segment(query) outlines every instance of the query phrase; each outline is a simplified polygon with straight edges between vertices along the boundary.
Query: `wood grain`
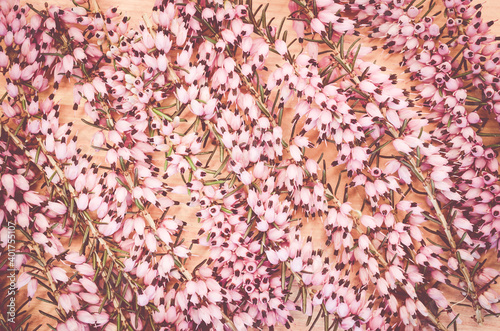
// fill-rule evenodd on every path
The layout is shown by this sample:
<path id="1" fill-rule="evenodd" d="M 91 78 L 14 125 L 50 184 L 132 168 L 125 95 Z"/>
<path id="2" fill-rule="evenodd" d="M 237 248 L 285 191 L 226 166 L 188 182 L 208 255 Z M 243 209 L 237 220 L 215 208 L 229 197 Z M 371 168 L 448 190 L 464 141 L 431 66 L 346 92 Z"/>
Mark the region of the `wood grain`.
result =
<path id="1" fill-rule="evenodd" d="M 92 131 L 80 121 L 80 117 L 85 117 L 84 113 L 81 109 L 75 112 L 72 109 L 73 98 L 71 85 L 67 85 L 62 87 L 56 98 L 60 100 L 61 107 L 62 121 L 73 121 L 78 132 L 79 145 L 83 147 L 83 153 L 95 153 L 90 147 L 90 140 L 92 136 Z M 154 0 L 125 0 L 119 2 L 119 9 L 132 18 L 132 25 L 136 24 L 144 13 L 149 13 L 153 6 Z M 281 18 L 288 14 L 288 0 L 270 0 L 270 5 L 267 17 L 276 17 L 277 22 L 281 21 Z M 309 220 L 303 230 L 303 236 L 311 235 L 320 242 L 324 242 L 323 227 L 320 220 Z M 484 2 L 483 18 L 490 20 L 496 20 L 500 12 L 500 0 L 489 0 Z M 463 324 L 458 328 L 461 330 L 473 330 L 479 327 L 472 319 L 472 311 L 462 307 L 457 307 L 456 310 L 461 313 Z M 496 318 L 490 316 L 480 328 L 485 331 L 490 330 L 500 330 L 500 321 Z M 299 313 L 294 313 L 295 322 L 292 327 L 295 330 L 308 330 L 305 325 L 306 321 L 306 317 Z M 188 239 L 195 238 L 199 228 L 197 224 L 187 228 L 184 236 Z M 97 0 L 103 10 L 113 5 L 117 5 L 117 2 L 112 0 Z M 70 0 L 52 0 L 48 3 L 63 6 L 73 6 Z M 378 63 L 387 63 L 390 68 L 395 68 L 393 59 L 388 57 L 378 58 Z M 177 211 L 180 218 L 188 219 L 193 216 L 190 211 L 180 209 Z M 36 314 L 41 304 L 33 302 L 29 309 Z M 493 26 L 492 33 L 500 36 L 500 24 Z M 35 6 L 40 7 L 44 6 L 45 0 L 39 1 L 31 1 Z M 447 295 L 460 301 L 460 297 L 450 291 Z M 205 253 L 199 252 L 200 257 L 195 257 L 192 263 L 194 266 L 199 259 Z M 323 327 L 320 321 L 314 329 L 322 331 Z M 315 152 L 319 155 L 322 152 L 329 152 L 323 149 L 319 149 Z M 44 322 L 43 317 L 37 316 L 36 321 Z M 356 199 L 356 196 L 352 196 L 351 199 Z M 265 1 L 257 1 L 262 4 Z M 286 27 L 291 30 L 289 25 Z"/>

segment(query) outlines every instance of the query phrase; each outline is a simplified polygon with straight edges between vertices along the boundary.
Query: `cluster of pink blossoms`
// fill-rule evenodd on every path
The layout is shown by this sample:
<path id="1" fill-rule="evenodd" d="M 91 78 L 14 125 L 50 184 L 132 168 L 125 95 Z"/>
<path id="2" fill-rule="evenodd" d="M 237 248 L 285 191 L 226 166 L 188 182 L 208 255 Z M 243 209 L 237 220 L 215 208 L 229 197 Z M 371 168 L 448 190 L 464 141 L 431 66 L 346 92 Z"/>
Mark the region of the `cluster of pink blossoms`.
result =
<path id="1" fill-rule="evenodd" d="M 15 324 L 0 314 L 0 324 L 9 331 L 41 321 L 57 331 L 92 330 L 244 330 L 294 326 L 294 317 L 305 315 L 309 328 L 356 330 L 444 330 L 472 317 L 480 325 L 487 315 L 500 315 L 500 295 L 495 289 L 499 275 L 500 185 L 498 174 L 498 133 L 489 132 L 500 124 L 500 44 L 481 17 L 481 7 L 468 0 L 294 0 L 289 3 L 290 14 L 279 23 L 267 16 L 267 5 L 257 7 L 250 1 L 158 1 L 136 28 L 116 7 L 102 11 L 95 0 L 75 0 L 71 7 L 23 5 L 17 0 L 0 1 L 0 66 L 6 85 L 1 93 L 0 142 L 0 270 L 9 269 L 9 224 L 16 224 L 16 256 L 18 311 Z M 369 59 L 375 54 L 397 58 L 401 68 L 382 66 Z M 73 89 L 73 107 L 62 106 L 60 97 L 67 86 Z M 323 234 L 321 241 L 302 228 L 309 221 Z M 38 317 L 29 317 L 38 300 L 46 304 Z M 85 136 L 92 136 L 89 147 L 74 127 L 85 128 Z M 82 114 L 78 125 L 66 120 L 78 111 Z M 378 48 L 367 45 L 367 39 L 384 44 Z M 412 80 L 397 79 L 402 70 Z"/>

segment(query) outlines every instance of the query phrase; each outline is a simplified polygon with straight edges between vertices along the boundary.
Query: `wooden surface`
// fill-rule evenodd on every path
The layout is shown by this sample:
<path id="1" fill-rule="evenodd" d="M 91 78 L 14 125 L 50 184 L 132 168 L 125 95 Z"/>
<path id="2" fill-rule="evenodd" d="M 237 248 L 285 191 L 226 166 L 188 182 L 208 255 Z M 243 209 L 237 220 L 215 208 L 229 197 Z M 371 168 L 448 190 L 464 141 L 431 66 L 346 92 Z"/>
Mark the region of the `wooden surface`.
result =
<path id="1" fill-rule="evenodd" d="M 66 86 L 61 89 L 56 98 L 59 100 L 62 107 L 63 121 L 73 121 L 76 125 L 78 132 L 79 145 L 83 148 L 83 153 L 95 153 L 90 147 L 91 131 L 80 121 L 80 117 L 85 117 L 84 112 L 80 110 L 75 113 L 72 109 L 73 98 L 71 86 Z M 154 1 L 152 0 L 124 0 L 119 2 L 119 9 L 123 12 L 132 17 L 132 25 L 135 25 L 143 14 L 151 11 Z M 480 327 L 471 319 L 472 311 L 457 306 L 457 311 L 462 313 L 461 316 L 463 324 L 459 326 L 459 330 L 473 330 L 479 327 L 482 330 L 500 330 L 500 320 L 496 318 L 492 317 L 487 318 L 485 324 Z M 269 0 L 270 4 L 267 16 L 277 18 L 274 22 L 279 22 L 283 16 L 288 15 L 288 0 Z M 488 0 L 481 2 L 484 4 L 483 17 L 487 20 L 496 20 L 500 11 L 500 0 Z M 319 220 L 310 220 L 303 230 L 304 235 L 313 235 L 314 238 L 323 238 L 323 227 Z M 295 322 L 292 328 L 295 330 L 308 330 L 305 326 L 306 317 L 300 313 L 294 313 Z M 198 230 L 198 225 L 186 228 L 186 235 L 187 239 L 194 238 Z M 118 1 L 108 0 L 98 0 L 101 7 L 104 10 L 113 5 L 117 5 Z M 55 4 L 66 7 L 67 6 L 72 6 L 71 0 L 48 0 L 49 4 Z M 492 27 L 493 34 L 500 35 L 500 23 Z M 31 1 L 36 7 L 42 7 L 47 0 L 36 1 Z M 34 312 L 38 312 L 37 303 L 33 303 L 30 309 Z M 189 215 L 183 210 L 179 210 L 180 217 Z M 322 324 L 318 323 L 315 329 L 322 330 L 323 328 Z M 390 60 L 386 59 L 377 59 L 379 64 Z M 456 299 L 461 299 L 456 294 L 448 296 Z M 42 318 L 37 316 L 36 320 L 43 322 Z M 261 3 L 265 1 L 254 1 L 257 3 Z M 197 260 L 195 256 L 195 265 Z"/>

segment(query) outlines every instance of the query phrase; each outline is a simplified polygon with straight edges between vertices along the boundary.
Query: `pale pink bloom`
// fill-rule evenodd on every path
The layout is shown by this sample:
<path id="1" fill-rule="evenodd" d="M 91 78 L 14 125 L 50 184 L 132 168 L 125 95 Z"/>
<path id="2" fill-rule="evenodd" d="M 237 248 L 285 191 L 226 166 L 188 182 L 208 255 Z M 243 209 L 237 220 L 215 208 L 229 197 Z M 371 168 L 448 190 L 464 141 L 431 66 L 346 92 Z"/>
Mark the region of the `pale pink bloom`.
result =
<path id="1" fill-rule="evenodd" d="M 93 138 L 92 145 L 98 147 L 102 147 L 105 141 L 105 137 L 102 131 L 99 131 L 95 133 Z"/>
<path id="2" fill-rule="evenodd" d="M 89 277 L 93 277 L 95 273 L 95 272 L 91 265 L 87 264 L 88 263 L 84 263 L 82 264 L 76 265 L 75 268 L 80 274 Z"/>
<path id="3" fill-rule="evenodd" d="M 286 43 L 282 40 L 281 39 L 277 39 L 275 42 L 275 48 L 278 53 L 283 56 L 284 55 L 287 53 L 287 47 Z"/>
<path id="4" fill-rule="evenodd" d="M 295 272 L 299 272 L 302 271 L 303 267 L 302 257 L 295 257 L 292 261 L 290 265 L 291 270 Z"/>
<path id="5" fill-rule="evenodd" d="M 39 244 L 46 244 L 48 242 L 48 238 L 45 235 L 45 234 L 38 232 L 34 232 L 32 236 L 34 241 Z"/>
<path id="6" fill-rule="evenodd" d="M 10 118 L 15 117 L 19 112 L 17 108 L 18 107 L 12 107 L 5 99 L 2 103 L 2 108 L 4 115 Z"/>
<path id="7" fill-rule="evenodd" d="M 76 200 L 77 208 L 80 210 L 86 210 L 89 202 L 88 195 L 86 194 L 80 194 Z"/>
<path id="8" fill-rule="evenodd" d="M 411 175 L 410 171 L 405 167 L 400 167 L 398 171 L 399 178 L 405 182 L 406 184 L 410 184 L 412 182 Z"/>
<path id="9" fill-rule="evenodd" d="M 149 232 L 149 233 L 146 234 L 145 242 L 147 247 L 148 247 L 149 251 L 154 252 L 156 251 L 157 247 L 157 241 L 154 235 L 154 234 Z"/>
<path id="10" fill-rule="evenodd" d="M 345 318 L 349 313 L 349 308 L 347 304 L 345 303 L 340 303 L 337 308 L 337 314 L 338 314 L 340 318 Z"/>
<path id="11" fill-rule="evenodd" d="M 396 111 L 392 110 L 393 109 L 388 109 L 386 113 L 387 118 L 390 123 L 397 129 L 400 129 L 402 124 L 399 116 Z"/>
<path id="12" fill-rule="evenodd" d="M 94 101 L 95 96 L 95 92 L 96 92 L 92 84 L 89 83 L 85 83 L 83 86 L 82 91 L 85 98 L 89 101 Z"/>
<path id="13" fill-rule="evenodd" d="M 34 278 L 32 278 L 29 282 L 27 288 L 27 293 L 28 297 L 33 298 L 36 292 L 38 285 L 38 280 Z"/>
<path id="14" fill-rule="evenodd" d="M 80 298 L 87 303 L 91 304 L 92 305 L 98 305 L 101 300 L 97 294 L 87 293 L 80 293 Z"/>
<path id="15" fill-rule="evenodd" d="M 62 215 L 66 214 L 67 210 L 67 207 L 63 204 L 59 202 L 48 202 L 48 206 L 49 210 L 53 212 L 58 215 Z"/>
<path id="16" fill-rule="evenodd" d="M 85 262 L 87 258 L 86 257 L 85 255 L 80 255 L 79 253 L 75 252 L 71 252 L 66 255 L 66 261 L 76 264 L 81 264 Z"/>
<path id="17" fill-rule="evenodd" d="M 16 288 L 19 289 L 27 285 L 32 278 L 28 273 L 24 272 L 18 276 L 16 283 Z"/>
<path id="18" fill-rule="evenodd" d="M 427 293 L 431 299 L 433 299 L 440 308 L 446 308 L 448 305 L 447 301 L 442 292 L 436 288 L 431 288 L 427 290 Z"/>
<path id="19" fill-rule="evenodd" d="M 12 66 L 9 70 L 9 74 L 11 79 L 15 81 L 21 78 L 21 69 L 19 64 L 17 63 L 16 63 L 12 65 Z"/>
<path id="20" fill-rule="evenodd" d="M 115 194 L 116 201 L 120 202 L 124 202 L 126 199 L 128 192 L 126 188 L 122 186 L 121 186 L 116 189 Z"/>
<path id="21" fill-rule="evenodd" d="M 172 243 L 172 240 L 170 234 L 167 229 L 163 228 L 159 228 L 156 233 L 161 240 L 165 243 L 168 244 Z"/>
<path id="22" fill-rule="evenodd" d="M 221 35 L 224 41 L 230 44 L 234 44 L 236 37 L 232 31 L 228 29 L 224 29 L 221 31 Z"/>
<path id="23" fill-rule="evenodd" d="M 462 260 L 472 262 L 474 261 L 474 257 L 473 256 L 469 251 L 463 249 L 459 249 L 458 248 L 457 253 L 459 253 Z"/>
<path id="24" fill-rule="evenodd" d="M 405 154 L 409 154 L 412 150 L 408 145 L 406 142 L 401 139 L 396 139 L 393 141 L 393 145 L 398 152 Z"/>
<path id="25" fill-rule="evenodd" d="M 50 271 L 50 273 L 52 277 L 55 281 L 60 281 L 64 283 L 68 281 L 69 278 L 68 277 L 65 270 L 59 267 L 53 267 Z"/>
<path id="26" fill-rule="evenodd" d="M 146 306 L 148 304 L 149 300 L 146 294 L 141 294 L 137 296 L 137 304 L 140 306 Z"/>
<path id="27" fill-rule="evenodd" d="M 121 133 L 126 132 L 131 130 L 131 123 L 123 119 L 119 119 L 115 124 L 115 130 Z"/>
<path id="28" fill-rule="evenodd" d="M 98 195 L 99 196 L 95 196 L 89 201 L 88 206 L 88 207 L 90 211 L 96 211 L 102 203 L 103 201 L 103 197 Z"/>
<path id="29" fill-rule="evenodd" d="M 363 225 L 368 228 L 372 228 L 373 229 L 377 227 L 376 223 L 374 218 L 368 215 L 363 215 L 360 220 Z"/>
<path id="30" fill-rule="evenodd" d="M 489 303 L 495 303 L 499 302 L 500 299 L 498 293 L 492 289 L 489 289 L 483 293 L 483 296 L 487 299 Z"/>
<path id="31" fill-rule="evenodd" d="M 84 50 L 80 47 L 78 47 L 74 49 L 73 54 L 75 59 L 81 61 L 83 61 L 87 59 L 87 55 L 86 55 Z"/>
<path id="32" fill-rule="evenodd" d="M 38 213 L 34 215 L 35 224 L 37 227 L 41 232 L 45 232 L 49 225 L 49 223 L 47 219 L 43 214 L 39 213 Z"/>
<path id="33" fill-rule="evenodd" d="M 73 309 L 70 297 L 68 294 L 64 293 L 59 296 L 59 300 L 58 301 L 60 307 L 67 313 L 68 313 Z"/>
<path id="34" fill-rule="evenodd" d="M 277 254 L 274 250 L 268 250 L 264 253 L 266 253 L 267 258 L 270 263 L 274 265 L 279 263 L 279 258 Z"/>
<path id="35" fill-rule="evenodd" d="M 109 319 L 109 315 L 105 312 L 100 312 L 102 313 L 94 313 L 93 316 L 95 319 L 95 324 L 99 326 L 99 325 L 103 325 L 107 323 L 108 323 Z"/>
<path id="36" fill-rule="evenodd" d="M 1 179 L 1 183 L 3 187 L 7 192 L 9 195 L 10 196 L 14 196 L 15 192 L 14 177 L 10 174 L 6 173 L 2 175 Z"/>
<path id="37" fill-rule="evenodd" d="M 55 144 L 55 148 L 54 149 L 56 157 L 58 160 L 62 160 L 66 159 L 67 155 L 67 147 L 65 143 L 59 143 L 59 142 Z"/>
<path id="38" fill-rule="evenodd" d="M 4 206 L 5 210 L 12 214 L 13 212 L 18 210 L 19 207 L 17 201 L 11 198 L 8 199 L 6 199 L 5 203 L 4 201 Z"/>
<path id="39" fill-rule="evenodd" d="M 326 32 L 324 24 L 319 20 L 319 19 L 315 18 L 311 20 L 311 29 L 315 32 L 319 34 L 322 34 Z"/>
<path id="40" fill-rule="evenodd" d="M 359 87 L 361 90 L 362 91 L 369 94 L 373 93 L 377 88 L 377 86 L 371 82 L 367 80 L 362 80 L 359 85 Z"/>
<path id="41" fill-rule="evenodd" d="M 176 96 L 179 101 L 184 104 L 185 104 L 189 103 L 190 97 L 189 99 L 189 95 L 187 92 L 183 87 L 180 87 L 176 89 Z"/>
<path id="42" fill-rule="evenodd" d="M 5 52 L 0 52 L 0 67 L 4 68 L 8 67 L 9 63 L 9 58 Z"/>
<path id="43" fill-rule="evenodd" d="M 399 281 L 403 281 L 405 277 L 402 271 L 399 267 L 393 265 L 389 267 L 389 272 L 395 279 Z"/>
<path id="44" fill-rule="evenodd" d="M 80 279 L 80 284 L 84 287 L 87 292 L 94 294 L 96 294 L 98 290 L 97 286 L 94 282 L 87 278 L 84 278 L 84 277 Z"/>
<path id="45" fill-rule="evenodd" d="M 176 246 L 174 249 L 174 254 L 179 257 L 183 258 L 187 258 L 189 255 L 189 250 L 186 248 L 182 246 Z"/>
<path id="46" fill-rule="evenodd" d="M 296 162 L 300 162 L 302 159 L 302 153 L 298 146 L 293 144 L 289 146 L 290 153 L 292 157 Z"/>
<path id="47" fill-rule="evenodd" d="M 440 182 L 449 177 L 448 173 L 445 171 L 440 171 L 439 168 L 434 168 L 437 170 L 433 170 L 431 174 L 431 178 L 436 182 Z"/>
<path id="48" fill-rule="evenodd" d="M 461 217 L 458 217 L 454 219 L 453 224 L 457 228 L 469 231 L 473 231 L 473 227 L 470 221 L 465 218 Z"/>
<path id="49" fill-rule="evenodd" d="M 298 38 L 304 38 L 305 36 L 305 23 L 301 21 L 294 20 L 292 23 L 292 26 L 297 35 Z"/>
<path id="50" fill-rule="evenodd" d="M 65 55 L 62 60 L 63 66 L 63 68 L 65 72 L 68 76 L 73 72 L 74 60 L 74 58 L 70 55 Z"/>
<path id="51" fill-rule="evenodd" d="M 28 180 L 22 175 L 14 175 L 13 177 L 15 185 L 16 186 L 23 191 L 28 191 L 30 187 Z M 3 176 L 2 177 L 3 179 Z"/>
<path id="52" fill-rule="evenodd" d="M 246 185 L 250 185 L 252 181 L 252 175 L 247 171 L 243 171 L 240 176 L 241 182 Z"/>
<path id="53" fill-rule="evenodd" d="M 81 310 L 76 313 L 76 315 L 77 319 L 81 322 L 87 324 L 94 324 L 96 321 L 95 317 L 90 313 L 89 312 L 84 310 Z"/>
<path id="54" fill-rule="evenodd" d="M 117 163 L 118 159 L 118 155 L 115 149 L 109 149 L 106 154 L 106 162 L 111 165 Z"/>

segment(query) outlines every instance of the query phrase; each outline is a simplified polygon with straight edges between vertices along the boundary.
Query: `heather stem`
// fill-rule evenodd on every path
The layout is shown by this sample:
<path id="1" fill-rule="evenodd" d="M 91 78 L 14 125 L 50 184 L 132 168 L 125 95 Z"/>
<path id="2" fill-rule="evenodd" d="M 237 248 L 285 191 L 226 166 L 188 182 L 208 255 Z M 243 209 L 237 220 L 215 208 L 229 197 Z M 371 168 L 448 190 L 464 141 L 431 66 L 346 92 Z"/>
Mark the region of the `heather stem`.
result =
<path id="1" fill-rule="evenodd" d="M 478 297 L 474 282 L 466 265 L 460 257 L 460 254 L 457 250 L 456 243 L 450 230 L 450 225 L 447 221 L 435 196 L 431 187 L 426 182 L 421 180 L 423 186 L 432 205 L 436 212 L 436 215 L 441 223 L 447 237 L 452 253 L 456 254 L 460 269 L 468 288 L 468 294 L 470 295 L 476 315 L 476 322 L 480 324 L 484 322 L 484 316 L 483 318 L 481 307 L 478 301 Z M 418 177 L 424 178 L 420 170 L 416 165 L 414 158 L 410 158 L 410 163 L 413 169 L 421 176 Z"/>
<path id="2" fill-rule="evenodd" d="M 35 251 L 39 259 L 44 263 L 44 267 L 45 275 L 47 278 L 48 282 L 53 294 L 57 301 L 59 301 L 60 294 L 49 270 L 48 271 L 48 266 L 43 253 L 41 251 L 37 243 L 32 243 L 32 247 Z M 64 310 L 60 310 L 59 313 L 66 317 L 66 314 Z"/>
<path id="3" fill-rule="evenodd" d="M 47 277 L 50 287 L 52 290 L 52 292 L 56 298 L 57 299 L 59 299 L 59 293 L 51 275 L 48 269 L 47 268 L 47 264 L 43 254 L 37 244 L 33 244 L 32 247 L 36 253 L 38 257 L 44 264 L 45 273 Z"/>
<path id="4" fill-rule="evenodd" d="M 44 266 L 42 267 L 44 268 L 47 279 L 52 292 L 56 299 L 59 299 L 60 294 L 59 293 L 56 285 L 48 268 L 48 264 L 43 254 L 40 249 L 39 244 L 32 242 L 31 245 L 32 249 L 36 252 L 38 259 L 43 262 Z M 2 130 L 6 131 L 11 138 L 12 139 L 13 139 L 18 137 L 12 134 L 11 133 L 10 129 L 2 124 Z M 60 312 L 65 316 L 64 310 Z M 15 140 L 14 142 L 15 142 L 17 147 L 19 147 Z"/>

